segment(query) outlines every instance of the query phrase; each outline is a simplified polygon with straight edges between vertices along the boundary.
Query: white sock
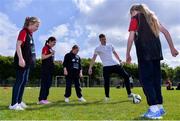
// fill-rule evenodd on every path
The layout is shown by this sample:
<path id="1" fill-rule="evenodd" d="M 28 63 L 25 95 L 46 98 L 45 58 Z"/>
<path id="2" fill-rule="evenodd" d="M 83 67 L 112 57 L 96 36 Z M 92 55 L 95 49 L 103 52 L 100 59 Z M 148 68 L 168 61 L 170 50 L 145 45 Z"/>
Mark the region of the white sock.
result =
<path id="1" fill-rule="evenodd" d="M 151 107 L 150 105 L 150 110 L 153 112 L 157 112 L 159 109 L 157 105 L 152 105 Z"/>
<path id="2" fill-rule="evenodd" d="M 164 109 L 162 104 L 159 104 L 158 107 L 160 109 Z"/>

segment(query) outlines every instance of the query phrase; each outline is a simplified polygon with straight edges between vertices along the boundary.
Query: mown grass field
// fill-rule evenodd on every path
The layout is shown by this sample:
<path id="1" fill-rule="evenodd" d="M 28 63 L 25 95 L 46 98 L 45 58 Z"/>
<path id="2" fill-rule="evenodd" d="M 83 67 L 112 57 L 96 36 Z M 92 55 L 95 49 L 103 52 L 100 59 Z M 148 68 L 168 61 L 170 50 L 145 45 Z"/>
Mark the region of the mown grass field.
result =
<path id="1" fill-rule="evenodd" d="M 50 92 L 49 99 L 52 103 L 48 105 L 37 105 L 37 101 L 39 92 L 39 88 L 26 88 L 24 96 L 24 101 L 28 104 L 29 108 L 24 111 L 13 111 L 8 109 L 8 105 L 10 104 L 11 100 L 11 92 L 12 88 L 5 89 L 0 87 L 0 120 L 13 120 L 11 119 L 18 120 L 96 120 L 126 120 L 141 119 L 139 116 L 146 111 L 147 107 L 146 101 L 143 93 L 141 88 L 133 88 L 133 92 L 142 95 L 142 102 L 139 104 L 134 104 L 128 100 L 125 89 L 117 89 L 113 87 L 111 89 L 111 101 L 107 103 L 104 102 L 104 88 L 83 88 L 83 94 L 87 101 L 86 103 L 78 103 L 74 88 L 73 93 L 70 99 L 71 102 L 67 105 L 64 101 L 64 88 L 51 88 Z M 165 110 L 166 108 L 167 113 L 162 120 L 180 120 L 180 91 L 168 91 L 163 88 L 164 104 Z"/>

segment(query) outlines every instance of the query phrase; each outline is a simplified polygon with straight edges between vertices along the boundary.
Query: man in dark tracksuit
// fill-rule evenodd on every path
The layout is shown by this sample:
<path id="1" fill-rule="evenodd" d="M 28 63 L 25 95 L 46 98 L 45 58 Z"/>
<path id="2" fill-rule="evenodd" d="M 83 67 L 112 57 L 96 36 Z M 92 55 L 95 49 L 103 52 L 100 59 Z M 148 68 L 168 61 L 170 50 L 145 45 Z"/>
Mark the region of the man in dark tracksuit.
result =
<path id="1" fill-rule="evenodd" d="M 69 97 L 71 96 L 71 92 L 72 82 L 74 82 L 75 86 L 76 93 L 78 98 L 79 98 L 79 101 L 84 102 L 86 102 L 86 100 L 82 97 L 80 84 L 79 80 L 80 76 L 81 78 L 82 76 L 81 59 L 80 58 L 77 54 L 79 50 L 79 47 L 76 45 L 75 44 L 72 48 L 71 52 L 66 54 L 64 60 L 63 64 L 64 70 L 64 74 L 66 77 L 66 85 L 65 96 L 64 94 L 65 98 L 65 102 L 69 103 Z"/>

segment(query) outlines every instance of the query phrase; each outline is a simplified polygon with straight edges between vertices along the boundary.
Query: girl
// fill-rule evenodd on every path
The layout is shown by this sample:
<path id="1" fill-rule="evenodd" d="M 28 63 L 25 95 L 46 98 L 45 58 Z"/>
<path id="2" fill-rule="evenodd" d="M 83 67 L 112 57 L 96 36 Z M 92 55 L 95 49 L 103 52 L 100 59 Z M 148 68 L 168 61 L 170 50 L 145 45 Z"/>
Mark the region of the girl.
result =
<path id="1" fill-rule="evenodd" d="M 176 50 L 174 46 L 170 35 L 166 28 L 161 25 L 158 20 L 156 16 L 147 6 L 143 4 L 138 4 L 140 5 L 133 5 L 130 10 L 131 18 L 132 16 L 131 21 L 129 29 L 129 35 L 127 47 L 126 60 L 129 64 L 131 61 L 130 51 L 134 40 L 135 42 L 136 50 L 138 61 L 139 73 L 140 81 L 142 85 L 144 93 L 146 97 L 148 105 L 150 106 L 148 110 L 143 116 L 143 117 L 151 119 L 160 119 L 165 113 L 163 106 L 163 100 L 161 92 L 161 73 L 160 62 L 163 58 L 160 40 L 159 38 L 159 34 L 161 31 L 164 35 L 169 45 L 171 52 L 172 56 L 176 57 L 178 55 L 178 51 Z"/>
<path id="2" fill-rule="evenodd" d="M 54 55 L 55 51 L 51 49 L 53 48 L 51 47 L 54 47 L 56 43 L 56 38 L 54 37 L 49 37 L 45 44 L 45 45 L 42 50 L 42 59 L 41 76 L 41 87 L 39 97 L 39 104 L 47 104 L 51 103 L 47 100 L 47 98 L 49 94 L 49 90 L 51 86 L 53 73 L 54 69 Z"/>
<path id="3" fill-rule="evenodd" d="M 32 66 L 35 64 L 35 47 L 34 43 L 33 36 L 32 37 L 33 32 L 37 31 L 39 26 L 40 21 L 38 18 L 34 17 L 27 17 L 25 20 L 24 26 L 22 30 L 20 32 L 18 37 L 16 46 L 16 50 L 14 58 L 16 70 L 16 81 L 13 87 L 12 96 L 12 102 L 10 106 L 9 105 L 9 109 L 14 110 L 23 110 L 28 106 L 26 104 L 22 102 L 22 98 L 25 86 L 28 79 L 30 68 Z"/>
<path id="4" fill-rule="evenodd" d="M 83 97 L 81 93 L 81 89 L 80 85 L 79 78 L 83 76 L 82 71 L 81 64 L 81 60 L 79 56 L 77 55 L 79 50 L 79 47 L 76 45 L 73 46 L 71 51 L 65 55 L 63 64 L 64 70 L 64 74 L 66 77 L 66 85 L 65 96 L 64 94 L 65 98 L 65 102 L 67 103 L 69 102 L 69 98 L 71 95 L 71 90 L 73 81 L 75 85 L 75 88 L 77 96 L 78 97 L 80 102 L 86 102 L 86 101 Z"/>

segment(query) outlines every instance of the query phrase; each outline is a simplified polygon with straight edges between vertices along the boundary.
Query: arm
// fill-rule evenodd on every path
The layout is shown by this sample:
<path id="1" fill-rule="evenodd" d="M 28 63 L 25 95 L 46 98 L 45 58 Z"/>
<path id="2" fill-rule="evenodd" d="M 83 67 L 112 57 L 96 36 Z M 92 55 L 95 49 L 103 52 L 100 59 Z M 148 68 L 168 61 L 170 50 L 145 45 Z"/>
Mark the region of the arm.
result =
<path id="1" fill-rule="evenodd" d="M 97 54 L 94 54 L 92 59 L 91 60 L 88 72 L 90 76 L 92 73 L 92 68 L 94 64 L 97 57 Z"/>
<path id="2" fill-rule="evenodd" d="M 19 40 L 18 40 L 16 44 L 16 50 L 19 60 L 19 66 L 24 67 L 25 67 L 25 62 L 22 55 L 21 46 L 23 42 Z"/>
<path id="3" fill-rule="evenodd" d="M 68 74 L 67 67 L 68 61 L 68 57 L 69 56 L 65 55 L 63 63 L 64 75 L 67 76 Z"/>
<path id="4" fill-rule="evenodd" d="M 131 63 L 131 57 L 130 53 L 134 39 L 135 33 L 134 31 L 130 31 L 128 39 L 127 48 L 126 57 L 126 61 L 127 63 Z"/>
<path id="5" fill-rule="evenodd" d="M 55 53 L 55 51 L 51 49 L 51 53 L 49 54 L 48 55 L 49 50 L 47 48 L 43 48 L 41 58 L 42 56 L 42 60 L 46 59 L 54 55 Z"/>
<path id="6" fill-rule="evenodd" d="M 180 53 L 175 49 L 175 48 L 170 34 L 166 28 L 160 24 L 160 28 L 159 26 L 160 30 L 160 33 L 161 31 L 164 35 L 167 41 L 171 51 L 172 56 L 175 57 Z"/>
<path id="7" fill-rule="evenodd" d="M 116 58 L 119 62 L 121 64 L 122 61 L 116 51 L 114 49 L 113 53 Z"/>
<path id="8" fill-rule="evenodd" d="M 42 60 L 46 59 L 52 56 L 54 54 L 52 53 L 48 54 L 49 55 L 42 54 L 41 58 L 42 56 Z"/>
<path id="9" fill-rule="evenodd" d="M 81 58 L 79 58 L 79 60 L 80 72 L 79 76 L 82 77 L 83 77 L 83 73 L 81 63 Z"/>

